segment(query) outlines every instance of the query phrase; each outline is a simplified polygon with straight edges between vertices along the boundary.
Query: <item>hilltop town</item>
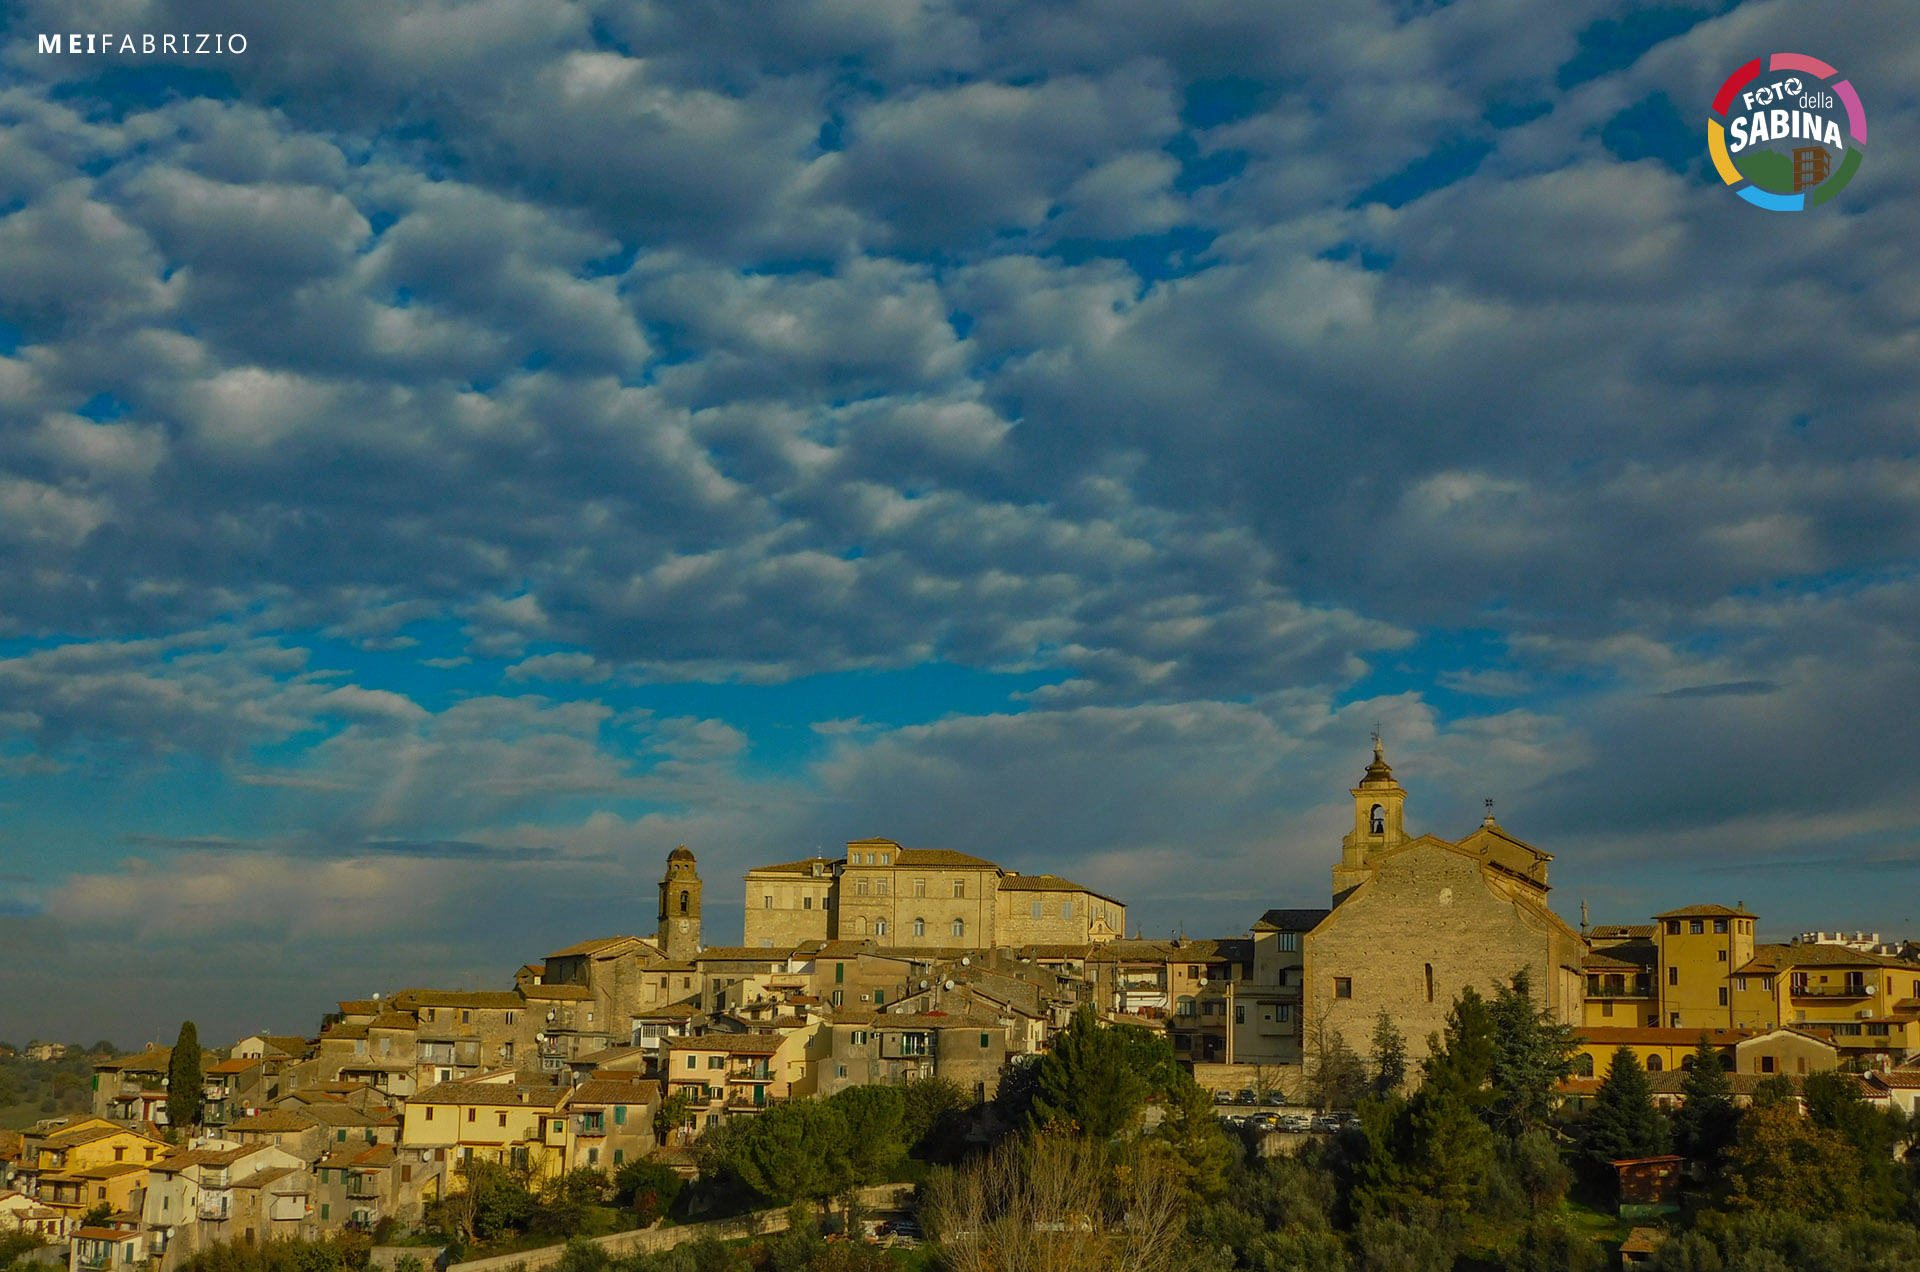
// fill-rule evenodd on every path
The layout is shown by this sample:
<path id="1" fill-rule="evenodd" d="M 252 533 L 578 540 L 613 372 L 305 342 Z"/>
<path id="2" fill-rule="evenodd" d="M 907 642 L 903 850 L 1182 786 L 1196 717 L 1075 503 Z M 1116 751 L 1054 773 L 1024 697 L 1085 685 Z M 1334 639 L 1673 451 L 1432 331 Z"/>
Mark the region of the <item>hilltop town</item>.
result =
<path id="1" fill-rule="evenodd" d="M 90 1111 L 45 1120 L 0 1143 L 0 1225 L 67 1244 L 74 1269 L 173 1268 L 214 1243 L 405 1228 L 463 1185 L 463 1163 L 499 1163 L 536 1180 L 654 1160 L 692 1176 L 702 1136 L 796 1099 L 939 1079 L 978 1105 L 995 1099 L 1005 1076 L 1048 1051 L 1078 1012 L 1150 1032 L 1231 1117 L 1247 1105 L 1352 1103 L 1331 1068 L 1390 1019 L 1416 1067 L 1465 990 L 1491 995 L 1520 973 L 1543 1019 L 1569 1027 L 1576 1050 L 1555 1097 L 1578 1108 L 1623 1047 L 1639 1061 L 1659 1102 L 1678 1103 L 1687 1064 L 1709 1048 L 1742 1098 L 1764 1081 L 1854 1072 L 1867 1102 L 1912 1113 L 1920 1069 L 1920 951 L 1863 934 L 1760 943 L 1757 914 L 1721 898 L 1624 923 L 1571 926 L 1548 904 L 1550 854 L 1508 832 L 1491 814 L 1458 841 L 1405 829 L 1406 796 L 1378 743 L 1352 795 L 1353 823 L 1334 856 L 1326 905 L 1250 905 L 1245 935 L 1161 941 L 1128 936 L 1126 902 L 1095 888 L 953 850 L 856 839 L 844 852 L 749 869 L 740 945 L 706 945 L 698 857 L 684 845 L 667 854 L 653 934 L 594 936 L 528 961 L 487 992 L 407 987 L 339 1004 L 314 1036 L 251 1035 L 207 1052 L 197 1125 L 169 1126 L 169 1046 L 94 1062 Z"/>

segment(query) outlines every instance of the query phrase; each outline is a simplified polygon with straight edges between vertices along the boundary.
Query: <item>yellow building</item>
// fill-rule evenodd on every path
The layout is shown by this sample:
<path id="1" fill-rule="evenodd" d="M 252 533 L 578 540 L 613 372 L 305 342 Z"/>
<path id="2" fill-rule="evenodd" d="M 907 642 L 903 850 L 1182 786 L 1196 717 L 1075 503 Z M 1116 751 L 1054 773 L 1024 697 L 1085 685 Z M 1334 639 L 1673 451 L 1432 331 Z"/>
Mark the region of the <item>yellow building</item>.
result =
<path id="1" fill-rule="evenodd" d="M 818 1031 L 818 1025 L 780 1033 L 713 1034 L 668 1040 L 664 1045 L 661 1073 L 669 1096 L 684 1095 L 693 1101 L 694 1126 L 702 1130 L 732 1116 L 747 1115 L 790 1096 L 797 1084 L 806 1084 L 808 1046 Z"/>
<path id="2" fill-rule="evenodd" d="M 100 1118 L 86 1118 L 47 1132 L 26 1132 L 22 1141 L 22 1172 L 33 1180 L 38 1201 L 44 1206 L 62 1211 L 76 1219 L 102 1203 L 116 1212 L 130 1208 L 134 1192 L 145 1187 L 148 1168 L 170 1150 L 163 1140 Z"/>
<path id="3" fill-rule="evenodd" d="M 1586 1027 L 1576 1032 L 1575 1076 L 1604 1079 L 1617 1049 L 1625 1045 L 1648 1071 L 1654 1073 L 1680 1070 L 1690 1062 L 1702 1034 L 1706 1033 L 1725 1067 L 1733 1072 L 1736 1046 L 1753 1035 L 1747 1030 L 1707 1030 L 1636 1026 Z"/>
<path id="4" fill-rule="evenodd" d="M 1743 908 L 1714 905 L 1695 905 L 1654 915 L 1659 1026 L 1692 1030 L 1735 1027 L 1740 1014 L 1734 1001 L 1733 970 L 1751 961 L 1755 948 L 1755 916 Z"/>
<path id="5" fill-rule="evenodd" d="M 402 1148 L 429 1151 L 434 1161 L 449 1163 L 449 1169 L 464 1161 L 478 1159 L 526 1169 L 535 1179 L 564 1171 L 572 1153 L 573 1131 L 562 1107 L 569 1088 L 545 1083 L 528 1084 L 509 1071 L 467 1081 L 440 1083 L 412 1097 L 404 1111 L 401 1138 Z"/>
<path id="6" fill-rule="evenodd" d="M 1101 943 L 1125 932 L 1124 903 L 1054 875 L 1021 876 L 983 858 L 952 850 L 907 848 L 889 839 L 849 841 L 844 858 L 815 857 L 753 869 L 747 872 L 743 944 L 750 949 L 791 948 L 810 941 L 869 940 L 882 947 L 967 950 L 1035 944 Z"/>
<path id="7" fill-rule="evenodd" d="M 1731 977 L 1733 996 L 1751 1015 L 1771 1017 L 1765 1023 L 1787 1026 L 1829 1039 L 1843 1056 L 1876 1065 L 1899 1062 L 1920 1053 L 1920 964 L 1904 959 L 1827 944 L 1759 945 Z"/>

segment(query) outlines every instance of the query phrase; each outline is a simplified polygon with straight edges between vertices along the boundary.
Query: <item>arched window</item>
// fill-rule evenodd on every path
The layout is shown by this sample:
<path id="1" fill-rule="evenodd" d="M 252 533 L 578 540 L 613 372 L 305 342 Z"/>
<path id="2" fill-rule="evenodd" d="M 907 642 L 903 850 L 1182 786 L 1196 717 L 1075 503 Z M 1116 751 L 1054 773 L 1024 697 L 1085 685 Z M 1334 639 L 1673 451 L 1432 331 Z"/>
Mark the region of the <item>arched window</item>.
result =
<path id="1" fill-rule="evenodd" d="M 690 893 L 687 891 L 681 891 L 679 898 L 679 911 L 682 915 L 689 913 L 690 899 Z"/>
<path id="2" fill-rule="evenodd" d="M 1385 827 L 1384 808 L 1376 803 L 1372 808 L 1370 816 L 1371 835 L 1384 835 Z"/>
<path id="3" fill-rule="evenodd" d="M 965 934 L 965 929 L 964 920 L 956 918 L 953 922 L 952 927 L 952 933 L 955 938 L 963 938 Z"/>
<path id="4" fill-rule="evenodd" d="M 913 920 L 912 929 L 913 935 L 918 938 L 926 936 L 926 923 L 924 918 L 917 917 Z"/>
<path id="5" fill-rule="evenodd" d="M 1593 1077 L 1595 1073 L 1595 1061 L 1591 1054 L 1582 1052 L 1575 1059 L 1575 1072 L 1576 1076 L 1587 1078 Z"/>
<path id="6" fill-rule="evenodd" d="M 1657 1054 L 1648 1056 L 1645 1067 L 1648 1072 L 1663 1072 L 1664 1064 L 1662 1057 Z"/>
<path id="7" fill-rule="evenodd" d="M 883 919 L 876 919 L 874 923 L 873 933 L 878 936 L 883 936 L 887 934 L 887 922 Z"/>

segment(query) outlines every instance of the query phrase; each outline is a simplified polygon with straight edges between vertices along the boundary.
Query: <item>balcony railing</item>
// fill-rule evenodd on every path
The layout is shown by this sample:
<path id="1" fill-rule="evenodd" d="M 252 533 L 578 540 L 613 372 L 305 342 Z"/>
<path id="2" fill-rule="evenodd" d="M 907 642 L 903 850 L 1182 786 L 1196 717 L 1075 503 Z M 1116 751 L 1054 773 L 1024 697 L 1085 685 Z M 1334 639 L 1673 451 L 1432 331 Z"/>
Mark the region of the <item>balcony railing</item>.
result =
<path id="1" fill-rule="evenodd" d="M 211 1202 L 203 1199 L 198 1206 L 198 1216 L 204 1220 L 224 1220 L 230 1217 L 229 1205 L 224 1201 Z"/>
<path id="2" fill-rule="evenodd" d="M 1790 986 L 1790 996 L 1799 997 L 1861 998 L 1875 996 L 1876 990 L 1873 986 L 1865 984 L 1794 984 Z"/>

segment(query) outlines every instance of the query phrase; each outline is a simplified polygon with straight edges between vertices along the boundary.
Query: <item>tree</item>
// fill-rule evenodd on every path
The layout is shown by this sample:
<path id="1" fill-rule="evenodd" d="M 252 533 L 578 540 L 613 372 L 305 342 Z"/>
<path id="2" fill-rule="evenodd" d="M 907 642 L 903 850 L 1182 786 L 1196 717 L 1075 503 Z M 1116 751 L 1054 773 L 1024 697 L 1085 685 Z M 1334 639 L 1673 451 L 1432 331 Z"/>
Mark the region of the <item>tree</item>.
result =
<path id="1" fill-rule="evenodd" d="M 202 1058 L 195 1025 L 191 1020 L 183 1022 L 170 1058 L 166 1108 L 169 1125 L 183 1129 L 199 1125 L 204 1101 Z"/>
<path id="2" fill-rule="evenodd" d="M 1707 1034 L 1702 1033 L 1682 1082 L 1684 1103 L 1673 1115 L 1674 1143 L 1677 1151 L 1710 1175 L 1718 1175 L 1726 1153 L 1736 1141 L 1740 1114 L 1734 1103 L 1733 1084 Z"/>
<path id="3" fill-rule="evenodd" d="M 684 1185 L 684 1181 L 678 1172 L 662 1162 L 647 1158 L 624 1164 L 616 1173 L 614 1179 L 614 1201 L 632 1210 L 641 1226 L 647 1226 L 669 1211 Z"/>
<path id="4" fill-rule="evenodd" d="M 1037 1063 L 1030 1122 L 1036 1128 L 1058 1123 L 1076 1127 L 1102 1143 L 1131 1127 L 1154 1085 L 1141 1068 L 1159 1071 L 1160 1049 L 1146 1048 L 1116 1028 L 1100 1025 L 1092 1005 L 1082 1005 L 1055 1039 L 1051 1050 Z M 1171 1065 L 1171 1049 L 1162 1042 L 1167 1062 Z"/>
<path id="5" fill-rule="evenodd" d="M 1496 1127 L 1510 1136 L 1545 1125 L 1552 1111 L 1554 1091 L 1561 1081 L 1572 1074 L 1576 1047 L 1571 1027 L 1536 1005 L 1532 996 L 1529 973 L 1523 968 L 1513 974 L 1508 985 L 1499 990 L 1490 1010 L 1494 1046 L 1488 1075 L 1493 1094 L 1490 1112 Z"/>
<path id="6" fill-rule="evenodd" d="M 756 1115 L 734 1146 L 733 1169 L 748 1186 L 774 1202 L 806 1201 L 818 1203 L 838 1194 L 852 1178 L 847 1121 L 839 1110 L 820 1100 L 803 1099 L 770 1107 Z"/>
<path id="7" fill-rule="evenodd" d="M 1375 1095 L 1390 1095 L 1396 1093 L 1406 1080 L 1408 1057 L 1405 1039 L 1388 1012 L 1383 1009 L 1378 1014 L 1372 1037 L 1371 1064 L 1372 1069 L 1371 1088 Z"/>
<path id="8" fill-rule="evenodd" d="M 526 1172 L 498 1163 L 472 1159 L 459 1163 L 455 1175 L 461 1187 L 446 1194 L 441 1205 L 441 1221 L 465 1244 L 490 1241 L 508 1233 L 524 1230 L 531 1219 L 537 1202 L 528 1186 Z"/>
<path id="9" fill-rule="evenodd" d="M 1308 1102 L 1322 1109 L 1355 1107 L 1369 1087 L 1366 1066 L 1339 1030 L 1328 1023 L 1327 1014 L 1323 1011 L 1307 1024 L 1304 1049 L 1306 1062 L 1305 1095 Z"/>
<path id="10" fill-rule="evenodd" d="M 906 1153 L 903 1130 L 905 1101 L 900 1089 L 882 1085 L 862 1085 L 843 1089 L 829 1098 L 828 1103 L 845 1119 L 847 1156 L 853 1183 L 868 1184 L 883 1181 Z"/>
<path id="11" fill-rule="evenodd" d="M 1802 1116 L 1792 1104 L 1783 1102 L 1749 1109 L 1742 1118 L 1738 1138 L 1727 1162 L 1728 1204 L 1735 1208 L 1835 1218 L 1858 1214 L 1862 1202 L 1863 1178 L 1860 1160 L 1843 1136 Z"/>
<path id="12" fill-rule="evenodd" d="M 1634 1052 L 1624 1045 L 1616 1050 L 1587 1120 L 1583 1155 L 1596 1179 L 1604 1181 L 1618 1178 L 1610 1165 L 1614 1161 L 1646 1157 L 1665 1153 L 1668 1141 L 1668 1122 L 1655 1106 L 1646 1073 Z"/>
<path id="13" fill-rule="evenodd" d="M 1234 1151 L 1207 1090 L 1184 1073 L 1168 1097 L 1165 1118 L 1157 1129 L 1156 1141 L 1166 1147 L 1171 1169 L 1195 1199 L 1212 1202 L 1226 1192 L 1228 1168 Z"/>
<path id="14" fill-rule="evenodd" d="M 967 1090 L 949 1078 L 927 1077 L 908 1082 L 900 1089 L 903 1099 L 901 1137 L 909 1152 L 924 1156 L 931 1160 L 956 1160 L 965 1131 L 966 1114 L 974 1104 Z"/>
<path id="15" fill-rule="evenodd" d="M 589 1233 L 594 1211 L 607 1197 L 611 1184 L 604 1172 L 592 1167 L 579 1167 L 550 1179 L 541 1190 L 540 1204 L 532 1216 L 538 1228 L 562 1237 Z"/>
<path id="16" fill-rule="evenodd" d="M 687 1092 L 683 1091 L 668 1095 L 661 1100 L 655 1116 L 655 1131 L 657 1142 L 664 1147 L 672 1144 L 677 1133 L 691 1124 L 694 1116 L 692 1096 Z"/>
<path id="17" fill-rule="evenodd" d="M 1877 1110 L 1867 1103 L 1858 1078 L 1836 1070 L 1810 1074 L 1802 1082 L 1808 1117 L 1814 1125 L 1834 1132 L 1851 1146 L 1862 1164 L 1862 1190 L 1857 1209 L 1860 1213 L 1889 1218 L 1900 1201 L 1893 1151 L 1905 1134 L 1896 1114 Z"/>
<path id="18" fill-rule="evenodd" d="M 1486 1001 L 1469 985 L 1463 989 L 1450 1008 L 1443 1033 L 1439 1039 L 1429 1038 L 1429 1053 L 1422 1065 L 1423 1086 L 1439 1084 L 1446 1086 L 1477 1110 L 1485 1108 L 1493 1098 L 1490 1086 L 1497 1049 L 1494 1020 Z"/>

